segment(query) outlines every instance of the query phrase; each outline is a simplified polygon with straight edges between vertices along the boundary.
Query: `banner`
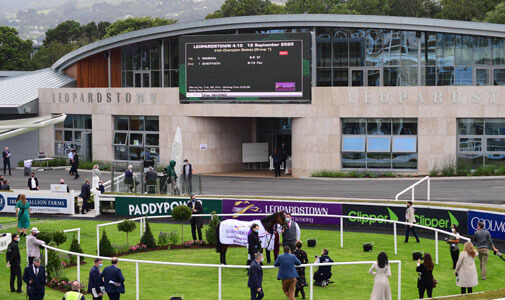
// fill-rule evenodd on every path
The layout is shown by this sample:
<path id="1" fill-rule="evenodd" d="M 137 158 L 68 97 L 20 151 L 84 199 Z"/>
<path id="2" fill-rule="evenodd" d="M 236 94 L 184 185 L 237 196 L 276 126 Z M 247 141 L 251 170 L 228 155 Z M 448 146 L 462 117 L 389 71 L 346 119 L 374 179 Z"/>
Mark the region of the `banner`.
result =
<path id="1" fill-rule="evenodd" d="M 115 197 L 115 208 L 117 216 L 127 216 L 131 217 L 138 216 L 149 216 L 170 215 L 173 208 L 180 205 L 187 205 L 189 198 L 175 198 L 153 197 Z M 202 202 L 203 210 L 202 214 L 209 214 L 216 210 L 218 214 L 222 212 L 222 200 L 218 199 L 197 199 L 197 201 Z"/>
<path id="2" fill-rule="evenodd" d="M 467 234 L 467 218 L 468 212 L 463 210 L 448 210 L 444 208 L 439 209 L 435 208 L 417 207 L 414 205 L 417 224 L 425 226 L 449 231 L 453 224 L 457 225 L 459 234 Z M 392 205 L 383 206 L 381 205 L 365 205 L 343 204 L 343 214 L 349 216 L 376 218 L 386 220 L 405 221 L 405 216 L 406 206 Z M 351 218 L 343 220 L 345 225 L 353 226 L 392 227 L 392 223 L 382 221 L 355 219 Z"/>
<path id="3" fill-rule="evenodd" d="M 280 211 L 285 211 L 294 214 L 308 214 L 321 215 L 321 217 L 317 216 L 293 216 L 293 220 L 299 223 L 304 224 L 340 225 L 340 218 L 322 217 L 325 215 L 340 215 L 342 212 L 342 204 L 331 202 L 292 201 L 274 200 L 245 200 L 223 199 L 223 213 L 226 214 L 237 213 L 245 216 L 235 217 L 224 217 L 227 218 L 233 218 L 243 220 L 251 220 L 258 219 L 258 216 L 246 216 L 247 214 L 262 213 L 273 214 Z"/>
<path id="4" fill-rule="evenodd" d="M 468 214 L 468 234 L 472 236 L 477 229 L 477 222 L 484 222 L 484 229 L 490 232 L 492 238 L 505 239 L 505 215 L 503 214 L 491 213 L 487 213 L 475 211 L 470 210 Z"/>
<path id="5" fill-rule="evenodd" d="M 74 214 L 74 202 L 71 194 L 67 193 L 64 194 L 60 193 L 54 193 L 32 192 L 26 191 L 24 193 L 30 205 L 31 213 L 50 214 Z M 0 212 L 15 213 L 16 201 L 19 193 L 9 192 L 0 192 Z"/>

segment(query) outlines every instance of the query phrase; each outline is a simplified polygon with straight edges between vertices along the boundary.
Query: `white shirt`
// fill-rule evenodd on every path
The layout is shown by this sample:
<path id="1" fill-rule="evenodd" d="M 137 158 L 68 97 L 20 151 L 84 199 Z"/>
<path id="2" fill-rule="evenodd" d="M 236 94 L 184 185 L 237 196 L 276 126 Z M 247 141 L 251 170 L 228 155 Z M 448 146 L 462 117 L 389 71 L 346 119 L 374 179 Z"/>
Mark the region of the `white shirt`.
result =
<path id="1" fill-rule="evenodd" d="M 24 163 L 24 167 L 27 168 L 31 168 L 32 164 L 32 160 L 25 160 Z"/>
<path id="2" fill-rule="evenodd" d="M 190 168 L 188 167 L 190 167 L 188 163 L 187 165 L 184 166 L 185 172 L 185 176 L 189 176 L 189 172 Z"/>
<path id="3" fill-rule="evenodd" d="M 32 189 L 35 189 L 37 187 L 36 182 L 34 177 L 32 177 L 30 183 Z"/>
<path id="4" fill-rule="evenodd" d="M 71 161 L 72 160 L 74 156 L 73 152 L 69 152 L 68 157 Z"/>

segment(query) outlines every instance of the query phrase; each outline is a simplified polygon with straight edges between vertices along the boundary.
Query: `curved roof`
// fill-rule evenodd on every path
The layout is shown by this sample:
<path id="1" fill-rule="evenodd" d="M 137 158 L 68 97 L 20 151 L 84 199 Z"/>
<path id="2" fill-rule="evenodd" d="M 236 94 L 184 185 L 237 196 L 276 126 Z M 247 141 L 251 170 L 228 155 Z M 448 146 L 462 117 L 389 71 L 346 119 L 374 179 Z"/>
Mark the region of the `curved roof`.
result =
<path id="1" fill-rule="evenodd" d="M 505 38 L 505 25 L 496 24 L 421 18 L 361 15 L 300 14 L 295 15 L 269 15 L 223 18 L 180 23 L 150 28 L 131 32 L 119 35 L 84 46 L 64 56 L 52 65 L 52 69 L 59 72 L 84 58 L 117 47 L 139 42 L 160 38 L 213 31 L 234 29 L 255 28 L 312 27 L 335 27 L 392 29 L 451 33 L 497 37 Z"/>

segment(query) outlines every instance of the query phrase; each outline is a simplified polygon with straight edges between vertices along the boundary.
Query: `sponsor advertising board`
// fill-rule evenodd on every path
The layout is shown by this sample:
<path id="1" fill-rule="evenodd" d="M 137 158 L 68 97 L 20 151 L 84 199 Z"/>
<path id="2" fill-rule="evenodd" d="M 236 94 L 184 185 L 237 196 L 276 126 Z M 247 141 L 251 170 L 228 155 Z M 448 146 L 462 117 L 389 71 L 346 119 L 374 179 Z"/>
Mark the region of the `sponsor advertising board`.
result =
<path id="1" fill-rule="evenodd" d="M 30 205 L 31 211 L 32 213 L 49 214 L 74 214 L 74 202 L 71 194 L 60 194 L 38 193 L 40 192 L 32 193 L 27 192 L 25 194 Z M 16 202 L 18 193 L 10 192 L 0 192 L 0 212 L 15 213 Z"/>
<path id="2" fill-rule="evenodd" d="M 417 224 L 449 231 L 453 223 L 457 226 L 459 233 L 466 234 L 467 230 L 467 211 L 441 209 L 420 207 L 414 207 Z M 384 220 L 405 221 L 405 216 L 406 206 L 390 205 L 386 206 L 372 205 L 365 205 L 343 204 L 343 214 L 349 216 L 376 218 Z M 392 227 L 392 224 L 384 221 L 366 220 L 349 218 L 351 219 L 344 219 L 344 224 L 350 226 Z"/>
<path id="3" fill-rule="evenodd" d="M 342 204 L 330 202 L 307 202 L 297 201 L 265 200 L 223 199 L 223 213 L 227 214 L 236 213 L 245 216 L 235 217 L 226 217 L 229 218 L 237 218 L 241 220 L 254 220 L 262 217 L 255 216 L 247 217 L 246 214 L 263 213 L 272 214 L 282 210 L 294 214 L 300 214 L 321 215 L 321 217 L 317 216 L 294 216 L 293 220 L 299 223 L 305 224 L 340 225 L 340 218 L 322 217 L 325 215 L 340 215 L 342 212 Z"/>
<path id="4" fill-rule="evenodd" d="M 153 197 L 116 197 L 115 199 L 116 215 L 121 216 L 128 216 L 132 217 L 139 216 L 149 216 L 170 215 L 173 208 L 180 205 L 187 205 L 189 198 L 175 198 Z M 203 214 L 209 214 L 215 211 L 219 214 L 222 210 L 222 200 L 218 199 L 196 199 L 201 202 L 203 207 Z"/>
<path id="5" fill-rule="evenodd" d="M 488 213 L 470 210 L 468 214 L 468 234 L 472 235 L 477 229 L 477 223 L 480 222 L 484 223 L 484 229 L 490 232 L 492 238 L 505 239 L 505 215 L 496 213 Z"/>

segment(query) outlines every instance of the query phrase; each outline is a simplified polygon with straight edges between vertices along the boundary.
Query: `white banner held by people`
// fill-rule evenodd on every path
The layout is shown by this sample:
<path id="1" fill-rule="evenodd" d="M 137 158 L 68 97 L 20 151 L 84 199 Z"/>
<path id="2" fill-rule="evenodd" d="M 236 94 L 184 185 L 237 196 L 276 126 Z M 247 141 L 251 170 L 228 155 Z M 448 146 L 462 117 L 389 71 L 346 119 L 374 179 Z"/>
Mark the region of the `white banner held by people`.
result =
<path id="1" fill-rule="evenodd" d="M 271 235 L 267 232 L 265 230 L 260 220 L 248 221 L 242 221 L 230 219 L 221 222 L 219 236 L 221 244 L 232 244 L 246 247 L 248 244 L 248 235 L 252 224 L 256 224 L 260 226 L 259 227 L 258 235 L 261 242 L 262 248 L 267 248 L 268 245 L 274 243 L 268 243 L 273 240 Z"/>

